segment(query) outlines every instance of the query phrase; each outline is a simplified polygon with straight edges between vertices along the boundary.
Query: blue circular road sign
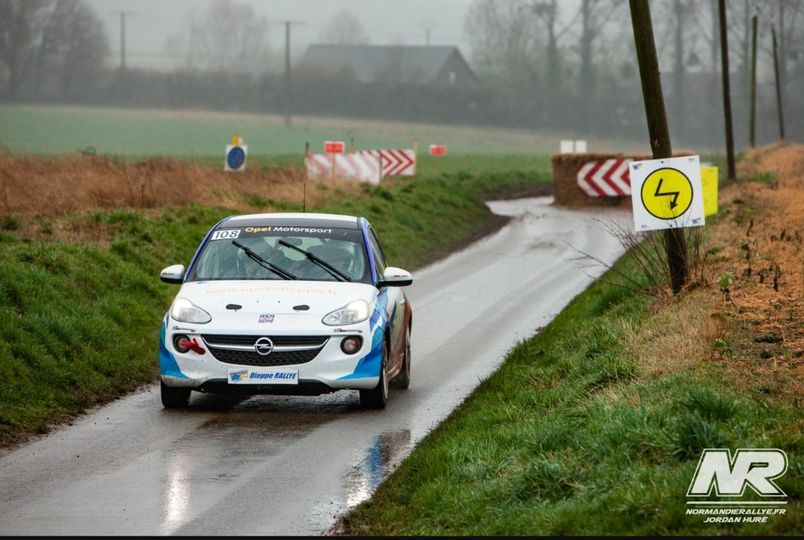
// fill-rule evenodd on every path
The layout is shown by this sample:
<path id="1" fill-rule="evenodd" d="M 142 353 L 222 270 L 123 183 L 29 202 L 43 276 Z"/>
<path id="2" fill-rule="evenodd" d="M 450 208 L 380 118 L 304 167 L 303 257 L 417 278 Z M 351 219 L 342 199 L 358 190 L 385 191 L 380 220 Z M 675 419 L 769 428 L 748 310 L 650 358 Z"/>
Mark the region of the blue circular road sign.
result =
<path id="1" fill-rule="evenodd" d="M 232 169 L 239 169 L 244 164 L 245 160 L 245 151 L 239 146 L 234 146 L 229 152 L 226 157 L 227 161 L 227 165 Z"/>

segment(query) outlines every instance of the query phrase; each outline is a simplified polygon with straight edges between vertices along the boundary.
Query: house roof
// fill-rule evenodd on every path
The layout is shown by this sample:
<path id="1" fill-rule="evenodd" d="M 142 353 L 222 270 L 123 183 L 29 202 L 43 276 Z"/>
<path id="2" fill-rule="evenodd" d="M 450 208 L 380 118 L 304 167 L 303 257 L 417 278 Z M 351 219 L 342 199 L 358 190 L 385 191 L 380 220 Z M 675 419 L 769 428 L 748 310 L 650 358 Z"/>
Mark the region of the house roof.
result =
<path id="1" fill-rule="evenodd" d="M 442 69 L 455 53 L 466 66 L 467 71 L 474 77 L 474 73 L 465 61 L 457 47 L 451 46 L 366 45 L 350 45 L 312 44 L 300 60 L 300 65 L 326 67 L 334 71 L 346 68 L 351 69 L 360 82 L 369 82 L 376 79 L 381 74 L 391 69 L 408 77 L 415 77 L 425 81 L 431 81 L 437 78 Z"/>

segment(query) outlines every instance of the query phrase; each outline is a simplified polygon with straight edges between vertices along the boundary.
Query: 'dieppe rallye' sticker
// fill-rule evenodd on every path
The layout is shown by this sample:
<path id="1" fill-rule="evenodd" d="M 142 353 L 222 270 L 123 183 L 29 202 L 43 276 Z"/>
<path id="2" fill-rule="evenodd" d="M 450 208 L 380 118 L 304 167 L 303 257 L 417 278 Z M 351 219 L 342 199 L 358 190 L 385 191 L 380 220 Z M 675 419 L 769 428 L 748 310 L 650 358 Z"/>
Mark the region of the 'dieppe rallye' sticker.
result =
<path id="1" fill-rule="evenodd" d="M 228 371 L 228 384 L 285 384 L 294 385 L 298 384 L 298 370 L 293 369 L 275 368 L 268 368 L 264 369 L 241 369 Z"/>

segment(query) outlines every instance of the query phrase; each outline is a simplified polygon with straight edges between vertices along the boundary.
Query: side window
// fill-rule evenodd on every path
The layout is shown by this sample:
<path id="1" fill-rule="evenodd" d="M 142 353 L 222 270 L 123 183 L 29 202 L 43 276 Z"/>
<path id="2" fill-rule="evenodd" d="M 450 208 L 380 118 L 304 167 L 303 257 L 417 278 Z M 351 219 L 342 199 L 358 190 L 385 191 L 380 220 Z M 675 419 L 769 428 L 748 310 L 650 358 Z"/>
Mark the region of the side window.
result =
<path id="1" fill-rule="evenodd" d="M 378 273 L 381 275 L 385 270 L 387 266 L 384 253 L 377 237 L 373 230 L 369 228 L 369 240 L 371 247 L 377 266 Z"/>

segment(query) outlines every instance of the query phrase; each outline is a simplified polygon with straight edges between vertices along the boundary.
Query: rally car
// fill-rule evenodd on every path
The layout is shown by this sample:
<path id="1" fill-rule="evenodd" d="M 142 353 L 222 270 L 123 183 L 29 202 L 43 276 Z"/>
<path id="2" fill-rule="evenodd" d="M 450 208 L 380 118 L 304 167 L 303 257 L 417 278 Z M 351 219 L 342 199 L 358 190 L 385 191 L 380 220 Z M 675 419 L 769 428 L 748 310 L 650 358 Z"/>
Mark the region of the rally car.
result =
<path id="1" fill-rule="evenodd" d="M 339 215 L 277 213 L 234 216 L 222 220 L 207 233 L 187 268 L 182 265 L 167 266 L 160 274 L 161 281 L 182 285 L 162 323 L 159 344 L 162 404 L 167 408 L 187 408 L 192 390 L 211 393 L 316 395 L 344 389 L 357 389 L 364 408 L 384 409 L 389 395 L 389 386 L 405 389 L 410 385 L 410 342 L 412 311 L 402 287 L 412 284 L 411 273 L 388 265 L 378 237 L 366 218 Z"/>

